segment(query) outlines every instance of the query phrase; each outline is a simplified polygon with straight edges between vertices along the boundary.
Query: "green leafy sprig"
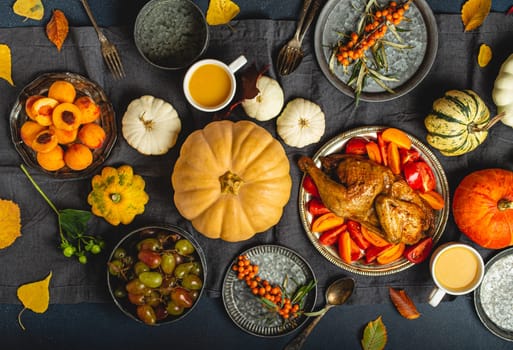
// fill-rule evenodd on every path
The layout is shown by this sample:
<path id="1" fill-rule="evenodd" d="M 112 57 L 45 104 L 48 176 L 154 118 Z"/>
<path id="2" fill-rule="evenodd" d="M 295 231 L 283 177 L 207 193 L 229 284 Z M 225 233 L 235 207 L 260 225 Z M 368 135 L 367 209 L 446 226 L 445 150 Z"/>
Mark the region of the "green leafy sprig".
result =
<path id="1" fill-rule="evenodd" d="M 56 214 L 58 219 L 58 226 L 60 238 L 60 248 L 64 256 L 69 257 L 75 256 L 81 264 L 85 264 L 88 260 L 87 256 L 91 254 L 95 255 L 100 253 L 105 247 L 105 242 L 99 237 L 86 234 L 87 224 L 92 216 L 91 212 L 77 209 L 65 209 L 59 210 L 42 190 L 29 173 L 22 163 L 21 169 L 35 188 L 45 200 Z"/>

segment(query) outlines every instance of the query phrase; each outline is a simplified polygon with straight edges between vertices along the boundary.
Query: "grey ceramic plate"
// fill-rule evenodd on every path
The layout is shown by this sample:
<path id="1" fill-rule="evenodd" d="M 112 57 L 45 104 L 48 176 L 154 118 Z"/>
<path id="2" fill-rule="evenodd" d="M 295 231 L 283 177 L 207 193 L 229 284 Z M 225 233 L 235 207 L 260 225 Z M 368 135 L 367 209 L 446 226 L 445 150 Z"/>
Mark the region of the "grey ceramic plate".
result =
<path id="1" fill-rule="evenodd" d="M 245 331 L 256 336 L 273 337 L 286 335 L 302 325 L 308 318 L 304 316 L 298 317 L 294 323 L 288 322 L 284 323 L 281 317 L 276 313 L 266 310 L 256 296 L 251 293 L 250 289 L 243 280 L 238 280 L 236 274 L 231 268 L 233 261 L 228 269 L 223 282 L 222 294 L 223 302 L 228 314 L 235 324 Z M 240 255 L 246 255 L 253 264 L 259 265 L 259 276 L 275 285 L 284 285 L 284 280 L 288 278 L 287 292 L 292 293 L 300 286 L 306 284 L 315 278 L 313 271 L 307 262 L 294 251 L 285 247 L 276 245 L 262 245 L 243 251 Z M 304 311 L 311 311 L 315 305 L 317 290 L 316 286 L 305 298 Z"/>
<path id="2" fill-rule="evenodd" d="M 402 271 L 414 265 L 406 259 L 402 258 L 392 263 L 384 265 L 374 264 L 368 264 L 358 261 L 351 264 L 345 263 L 340 257 L 335 247 L 329 246 L 325 246 L 319 243 L 319 234 L 310 230 L 312 218 L 311 214 L 307 211 L 307 204 L 311 197 L 300 184 L 299 197 L 299 210 L 302 223 L 308 237 L 317 250 L 329 261 L 345 270 L 362 275 L 375 276 L 388 275 Z M 447 221 L 450 207 L 449 202 L 449 188 L 447 179 L 444 170 L 435 155 L 420 141 L 411 135 L 408 135 L 412 142 L 412 147 L 418 151 L 426 162 L 432 169 L 436 179 L 436 191 L 442 195 L 445 200 L 444 208 L 435 212 L 435 221 L 433 227 L 428 233 L 433 239 L 434 243 L 438 242 L 444 231 Z M 320 157 L 340 152 L 343 148 L 348 140 L 354 137 L 359 136 L 376 139 L 377 132 L 385 128 L 381 126 L 371 126 L 353 129 L 339 135 L 330 140 L 317 151 L 313 158 L 318 167 L 320 164 Z"/>
<path id="3" fill-rule="evenodd" d="M 500 252 L 486 263 L 485 274 L 481 284 L 474 294 L 474 301 L 477 313 L 480 319 L 487 329 L 497 336 L 505 340 L 513 341 L 513 271 L 511 267 L 513 266 L 513 247 Z"/>
<path id="4" fill-rule="evenodd" d="M 409 92 L 421 82 L 429 71 L 434 61 L 438 46 L 438 38 L 436 21 L 428 4 L 423 0 L 417 0 L 410 3 L 410 7 L 405 14 L 409 21 L 403 20 L 398 26 L 406 31 L 400 33 L 401 38 L 413 48 L 400 51 L 387 46 L 386 53 L 389 64 L 389 70 L 385 75 L 396 77 L 399 81 L 386 83 L 389 87 L 393 89 L 395 93 L 390 93 L 368 78 L 359 100 L 366 101 L 387 101 L 401 96 Z M 340 34 L 355 31 L 365 2 L 361 0 L 328 0 L 321 12 L 316 24 L 314 40 L 316 58 L 324 75 L 333 85 L 346 95 L 354 97 L 353 89 L 346 84 L 351 74 L 345 74 L 341 65 L 335 64 L 330 69 L 330 59 L 332 55 L 332 49 L 341 38 Z M 388 31 L 384 39 L 391 41 L 397 41 L 392 33 Z"/>
<path id="5" fill-rule="evenodd" d="M 81 75 L 69 72 L 61 72 L 57 73 L 46 73 L 39 76 L 23 88 L 14 104 L 10 114 L 10 120 L 11 136 L 13 144 L 25 163 L 32 168 L 38 169 L 54 178 L 67 179 L 78 179 L 86 177 L 90 175 L 101 166 L 109 155 L 114 145 L 117 138 L 117 128 L 114 109 L 111 103 L 103 90 L 100 86 Z M 58 80 L 64 80 L 73 84 L 77 92 L 77 97 L 86 95 L 90 97 L 100 106 L 101 112 L 99 123 L 105 130 L 107 136 L 102 146 L 93 151 L 93 163 L 85 169 L 80 171 L 75 171 L 65 167 L 57 171 L 49 171 L 44 169 L 38 164 L 35 152 L 23 142 L 20 133 L 20 129 L 24 122 L 30 120 L 25 111 L 25 102 L 30 95 L 46 95 L 51 84 Z"/>

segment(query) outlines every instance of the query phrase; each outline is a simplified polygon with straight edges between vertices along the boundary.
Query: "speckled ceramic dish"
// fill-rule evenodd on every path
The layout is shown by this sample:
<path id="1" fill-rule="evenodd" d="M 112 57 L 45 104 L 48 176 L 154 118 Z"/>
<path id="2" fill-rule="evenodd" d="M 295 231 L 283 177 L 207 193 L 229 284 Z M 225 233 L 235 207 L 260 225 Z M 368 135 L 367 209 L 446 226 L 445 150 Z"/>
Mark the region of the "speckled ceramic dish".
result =
<path id="1" fill-rule="evenodd" d="M 65 179 L 78 179 L 86 177 L 90 175 L 94 172 L 102 165 L 109 155 L 114 145 L 117 138 L 117 128 L 114 109 L 102 88 L 97 84 L 82 76 L 71 72 L 61 72 L 57 73 L 48 73 L 40 75 L 21 90 L 15 102 L 10 114 L 10 124 L 12 141 L 16 149 L 26 164 L 31 167 L 39 170 L 54 178 Z M 106 138 L 101 147 L 93 150 L 93 163 L 84 170 L 76 171 L 66 167 L 56 171 L 49 171 L 44 169 L 38 164 L 36 152 L 26 144 L 23 141 L 20 134 L 20 129 L 24 122 L 30 119 L 25 112 L 25 103 L 28 97 L 34 95 L 47 95 L 50 85 L 57 80 L 62 80 L 67 81 L 73 84 L 77 93 L 77 98 L 81 96 L 90 96 L 100 108 L 102 112 L 98 122 L 106 132 Z"/>
<path id="2" fill-rule="evenodd" d="M 368 264 L 358 261 L 348 264 L 341 259 L 338 252 L 334 246 L 326 246 L 319 243 L 319 234 L 310 230 L 312 219 L 311 215 L 307 209 L 307 204 L 311 197 L 303 188 L 301 183 L 299 193 L 299 210 L 302 223 L 308 237 L 320 254 L 324 256 L 327 260 L 345 270 L 362 275 L 373 276 L 390 275 L 404 270 L 415 265 L 404 258 L 400 259 L 388 264 L 382 265 L 375 263 Z M 435 212 L 435 217 L 434 224 L 428 234 L 433 237 L 434 243 L 437 243 L 441 237 L 445 229 L 450 209 L 449 201 L 449 188 L 447 179 L 444 170 L 435 155 L 420 141 L 411 135 L 408 135 L 412 142 L 412 147 L 417 150 L 433 171 L 436 179 L 436 191 L 442 195 L 445 201 L 444 208 Z M 377 126 L 370 126 L 353 129 L 339 135 L 330 140 L 317 151 L 313 158 L 315 163 L 320 167 L 320 157 L 341 152 L 347 141 L 356 136 L 371 138 L 376 139 L 378 131 L 383 130 L 385 127 Z"/>
<path id="3" fill-rule="evenodd" d="M 397 49 L 387 46 L 385 50 L 389 66 L 388 71 L 379 73 L 397 78 L 397 81 L 385 82 L 389 88 L 393 89 L 394 93 L 388 92 L 369 77 L 366 81 L 359 100 L 366 101 L 387 101 L 401 96 L 409 92 L 421 82 L 430 70 L 436 56 L 438 41 L 436 21 L 428 4 L 423 0 L 417 0 L 410 3 L 410 7 L 404 16 L 409 20 L 403 20 L 399 26 L 401 30 L 399 34 L 405 44 L 410 45 L 410 49 Z M 356 31 L 365 4 L 365 0 L 328 0 L 321 12 L 316 24 L 314 40 L 316 57 L 322 71 L 326 77 L 335 87 L 348 96 L 354 97 L 353 88 L 347 85 L 351 74 L 345 73 L 341 65 L 332 61 L 333 48 L 341 38 L 341 34 Z M 389 30 L 383 38 L 392 42 L 398 42 L 394 35 Z"/>
<path id="4" fill-rule="evenodd" d="M 487 262 L 485 268 L 485 274 L 481 284 L 474 294 L 474 301 L 478 316 L 487 329 L 497 336 L 505 340 L 513 341 L 513 247 L 500 252 Z"/>
<path id="5" fill-rule="evenodd" d="M 162 69 L 173 70 L 184 68 L 196 61 L 204 52 L 208 45 L 209 35 L 208 26 L 202 11 L 195 3 L 189 0 L 151 0 L 143 6 L 136 19 L 134 29 L 134 40 L 138 50 L 145 60 L 154 66 Z"/>
<path id="6" fill-rule="evenodd" d="M 285 322 L 277 313 L 267 310 L 256 296 L 252 294 L 245 281 L 237 279 L 237 275 L 231 268 L 231 263 L 223 280 L 222 296 L 224 305 L 231 319 L 243 330 L 253 335 L 265 337 L 276 337 L 286 335 L 302 325 L 308 319 L 304 316 L 300 316 L 292 322 Z M 242 252 L 241 255 L 246 255 L 253 264 L 259 265 L 259 276 L 275 285 L 286 286 L 287 293 L 293 293 L 299 286 L 304 285 L 315 279 L 314 273 L 308 263 L 294 251 L 285 247 L 276 245 L 260 245 Z M 315 286 L 306 297 L 304 305 L 304 311 L 311 311 L 315 305 L 317 288 Z"/>

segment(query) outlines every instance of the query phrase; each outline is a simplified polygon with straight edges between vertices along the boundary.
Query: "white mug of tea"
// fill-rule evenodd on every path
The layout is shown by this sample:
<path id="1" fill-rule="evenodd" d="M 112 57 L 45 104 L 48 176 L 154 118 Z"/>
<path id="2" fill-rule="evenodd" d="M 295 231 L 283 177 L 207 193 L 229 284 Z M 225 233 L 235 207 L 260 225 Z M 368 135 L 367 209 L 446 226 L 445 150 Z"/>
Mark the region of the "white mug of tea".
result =
<path id="1" fill-rule="evenodd" d="M 428 301 L 431 306 L 436 307 L 446 294 L 455 295 L 463 295 L 471 292 L 479 286 L 483 278 L 485 268 L 483 260 L 478 251 L 469 245 L 463 243 L 449 242 L 437 248 L 430 259 L 430 270 L 432 278 L 436 285 L 428 297 Z"/>
<path id="2" fill-rule="evenodd" d="M 247 63 L 245 56 L 241 55 L 231 63 L 227 65 L 222 61 L 214 59 L 204 59 L 197 62 L 188 69 L 183 80 L 183 89 L 187 100 L 196 109 L 206 112 L 213 112 L 221 110 L 228 105 L 235 95 L 236 89 L 236 83 L 235 72 Z"/>

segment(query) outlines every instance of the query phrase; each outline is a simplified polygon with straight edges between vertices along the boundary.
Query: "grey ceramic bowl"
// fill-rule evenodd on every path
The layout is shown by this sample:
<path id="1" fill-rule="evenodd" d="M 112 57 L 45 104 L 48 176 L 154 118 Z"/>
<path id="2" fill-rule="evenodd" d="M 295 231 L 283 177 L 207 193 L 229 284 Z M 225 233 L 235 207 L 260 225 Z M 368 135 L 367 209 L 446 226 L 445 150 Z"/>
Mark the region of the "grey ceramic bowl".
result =
<path id="1" fill-rule="evenodd" d="M 199 58 L 207 48 L 209 39 L 208 25 L 202 11 L 196 4 L 189 0 L 151 0 L 143 6 L 136 19 L 134 29 L 134 40 L 138 50 L 145 60 L 154 66 L 162 69 L 175 70 L 187 67 Z"/>

